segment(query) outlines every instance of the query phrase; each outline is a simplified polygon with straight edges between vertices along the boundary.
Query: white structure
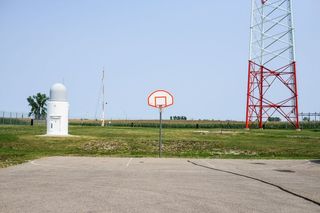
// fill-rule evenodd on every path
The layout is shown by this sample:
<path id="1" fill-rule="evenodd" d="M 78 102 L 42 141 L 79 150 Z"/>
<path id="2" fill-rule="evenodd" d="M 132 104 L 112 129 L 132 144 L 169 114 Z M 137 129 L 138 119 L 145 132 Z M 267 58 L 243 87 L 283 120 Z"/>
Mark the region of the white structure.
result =
<path id="1" fill-rule="evenodd" d="M 50 92 L 50 98 L 47 104 L 47 135 L 52 136 L 67 136 L 68 134 L 68 120 L 69 104 L 67 100 L 67 92 L 66 88 L 63 84 L 59 83 L 56 83 L 51 87 Z"/>

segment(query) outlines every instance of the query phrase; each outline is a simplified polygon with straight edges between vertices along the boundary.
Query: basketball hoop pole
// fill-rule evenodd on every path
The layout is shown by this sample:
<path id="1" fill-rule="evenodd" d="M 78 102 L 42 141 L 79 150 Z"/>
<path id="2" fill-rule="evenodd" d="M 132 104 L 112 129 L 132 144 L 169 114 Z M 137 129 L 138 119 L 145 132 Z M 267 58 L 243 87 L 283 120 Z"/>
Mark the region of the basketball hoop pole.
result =
<path id="1" fill-rule="evenodd" d="M 162 107 L 160 104 L 159 109 L 160 119 L 159 134 L 159 158 L 161 158 L 162 154 Z"/>
<path id="2" fill-rule="evenodd" d="M 174 97 L 168 92 L 164 90 L 157 90 L 153 92 L 148 96 L 148 105 L 155 108 L 159 109 L 159 114 L 160 119 L 159 124 L 159 158 L 163 157 L 162 156 L 162 144 L 163 140 L 162 135 L 162 113 L 163 109 L 172 105 L 173 105 L 174 101 Z"/>

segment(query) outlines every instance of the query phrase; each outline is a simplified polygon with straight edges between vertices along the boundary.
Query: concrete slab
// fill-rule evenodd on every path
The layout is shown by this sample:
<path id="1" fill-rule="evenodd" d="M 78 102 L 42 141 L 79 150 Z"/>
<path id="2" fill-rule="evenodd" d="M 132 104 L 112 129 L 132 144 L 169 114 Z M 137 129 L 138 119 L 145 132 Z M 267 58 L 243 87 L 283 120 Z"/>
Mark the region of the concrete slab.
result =
<path id="1" fill-rule="evenodd" d="M 0 170 L 0 212 L 139 212 L 291 212 L 320 212 L 320 206 L 307 200 L 284 191 L 274 186 L 249 178 L 251 177 L 275 184 L 316 202 L 320 202 L 320 164 L 316 162 L 302 161 L 252 160 L 224 160 L 190 159 L 194 164 L 185 159 L 128 158 L 55 157 L 50 157 L 11 167 Z"/>

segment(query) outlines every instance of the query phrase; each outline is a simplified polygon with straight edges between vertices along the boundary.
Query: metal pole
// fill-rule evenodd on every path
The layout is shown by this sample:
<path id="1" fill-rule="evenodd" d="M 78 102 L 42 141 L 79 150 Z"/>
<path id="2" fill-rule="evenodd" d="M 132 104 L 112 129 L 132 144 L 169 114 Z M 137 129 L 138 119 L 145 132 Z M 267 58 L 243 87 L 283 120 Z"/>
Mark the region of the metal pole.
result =
<path id="1" fill-rule="evenodd" d="M 264 73 L 264 68 L 261 64 L 260 69 L 260 79 L 259 90 L 260 88 L 259 93 L 259 111 L 260 109 L 259 114 L 259 128 L 262 129 L 263 129 L 263 97 L 264 99 L 263 94 L 264 94 L 263 92 L 264 78 L 263 71 Z"/>
<path id="2" fill-rule="evenodd" d="M 311 120 L 311 113 L 308 113 L 309 119 L 309 123 Z"/>
<path id="3" fill-rule="evenodd" d="M 161 105 L 159 109 L 160 117 L 160 121 L 159 136 L 159 158 L 161 158 L 162 154 L 162 107 Z"/>
<path id="4" fill-rule="evenodd" d="M 104 78 L 104 68 L 103 66 L 102 81 L 102 122 L 101 126 L 105 126 L 105 93 Z"/>

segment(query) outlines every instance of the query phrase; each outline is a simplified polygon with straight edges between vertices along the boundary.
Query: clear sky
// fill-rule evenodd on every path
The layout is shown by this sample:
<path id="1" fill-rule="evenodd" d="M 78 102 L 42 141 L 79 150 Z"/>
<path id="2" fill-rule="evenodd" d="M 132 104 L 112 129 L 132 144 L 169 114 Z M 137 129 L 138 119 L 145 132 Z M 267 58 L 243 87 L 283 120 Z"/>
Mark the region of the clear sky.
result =
<path id="1" fill-rule="evenodd" d="M 244 120 L 245 116 L 247 73 L 247 64 L 249 48 L 250 0 L 83 0 L 0 0 L 0 111 L 28 112 L 27 97 L 38 92 L 49 94 L 50 86 L 56 82 L 64 82 L 68 90 L 71 117 L 95 117 L 99 96 L 100 80 L 103 65 L 106 72 L 106 98 L 108 102 L 106 113 L 108 118 L 150 119 L 159 117 L 157 111 L 147 106 L 147 95 L 155 89 L 166 89 L 175 95 L 175 105 L 165 111 L 164 117 L 167 118 L 171 115 L 184 115 L 191 119 L 221 119 Z M 298 83 L 300 111 L 307 112 L 320 111 L 319 85 L 320 73 L 320 0 L 294 0 L 298 74 Z"/>

